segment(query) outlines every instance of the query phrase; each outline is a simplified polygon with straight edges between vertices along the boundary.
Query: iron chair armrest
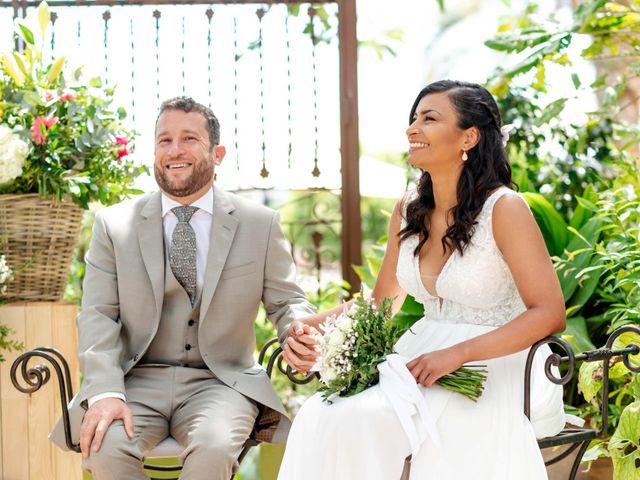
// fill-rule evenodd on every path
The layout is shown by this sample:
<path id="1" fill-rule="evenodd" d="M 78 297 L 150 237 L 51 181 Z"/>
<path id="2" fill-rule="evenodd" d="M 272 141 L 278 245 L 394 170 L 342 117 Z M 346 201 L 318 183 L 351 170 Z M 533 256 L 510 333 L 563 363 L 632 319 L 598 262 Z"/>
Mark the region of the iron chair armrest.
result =
<path id="1" fill-rule="evenodd" d="M 66 445 L 71 451 L 80 452 L 80 444 L 74 444 L 71 437 L 71 429 L 67 405 L 73 397 L 73 390 L 70 371 L 67 361 L 59 351 L 51 347 L 43 346 L 21 354 L 13 363 L 10 372 L 10 376 L 12 383 L 16 389 L 23 393 L 31 394 L 37 391 L 48 382 L 51 377 L 51 371 L 48 365 L 52 366 L 56 373 L 61 403 L 62 417 Z M 29 368 L 28 363 L 31 358 L 40 358 L 46 360 L 49 365 L 42 362 Z"/>
<path id="2" fill-rule="evenodd" d="M 603 361 L 603 383 L 601 395 L 601 407 L 602 425 L 600 429 L 586 428 L 565 428 L 555 436 L 538 439 L 538 444 L 541 449 L 558 446 L 569 445 L 561 452 L 544 462 L 546 466 L 551 465 L 560 461 L 569 456 L 572 452 L 577 451 L 568 479 L 574 480 L 577 474 L 578 468 L 583 456 L 591 441 L 606 431 L 608 423 L 608 405 L 610 360 L 613 356 L 620 355 L 625 365 L 633 372 L 639 372 L 640 368 L 631 366 L 629 355 L 640 353 L 640 346 L 631 344 L 624 348 L 614 350 L 613 345 L 616 339 L 625 332 L 635 332 L 640 334 L 640 328 L 629 325 L 615 330 L 608 338 L 605 347 L 575 355 L 570 345 L 561 338 L 553 336 L 547 337 L 535 343 L 531 348 L 527 358 L 525 372 L 524 413 L 530 419 L 531 372 L 534 355 L 542 345 L 556 345 L 563 350 L 564 354 L 552 353 L 545 361 L 545 375 L 553 383 L 559 385 L 566 385 L 575 374 L 577 361 L 584 361 L 588 362 Z M 556 377 L 552 371 L 552 367 L 558 367 L 565 364 L 567 368 L 566 374 Z"/>
<path id="3" fill-rule="evenodd" d="M 575 373 L 577 361 L 593 362 L 598 361 L 603 361 L 603 384 L 601 394 L 601 404 L 602 426 L 597 432 L 596 437 L 606 431 L 608 424 L 608 403 L 609 387 L 608 383 L 610 366 L 609 360 L 615 356 L 620 356 L 626 367 L 634 373 L 640 372 L 640 367 L 633 367 L 628 356 L 640 353 L 640 345 L 632 344 L 620 349 L 613 349 L 614 342 L 622 334 L 628 332 L 634 332 L 640 335 L 640 327 L 633 325 L 627 325 L 617 329 L 608 337 L 605 347 L 575 355 L 570 345 L 560 337 L 550 336 L 535 343 L 531 348 L 527 358 L 525 372 L 525 387 L 524 410 L 525 415 L 530 419 L 531 372 L 534 356 L 537 350 L 543 345 L 555 344 L 563 349 L 566 355 L 553 353 L 545 360 L 545 374 L 552 383 L 559 385 L 564 385 L 568 383 Z M 568 366 L 565 374 L 559 378 L 555 376 L 551 370 L 553 366 L 559 367 L 564 364 Z"/>

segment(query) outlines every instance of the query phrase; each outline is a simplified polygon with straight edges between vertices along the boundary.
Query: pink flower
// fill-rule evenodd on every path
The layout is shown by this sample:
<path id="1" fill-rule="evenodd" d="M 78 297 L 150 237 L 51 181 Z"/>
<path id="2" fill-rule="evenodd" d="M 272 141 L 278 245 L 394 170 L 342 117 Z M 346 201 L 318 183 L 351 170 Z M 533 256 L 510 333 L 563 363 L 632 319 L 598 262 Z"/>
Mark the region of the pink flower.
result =
<path id="1" fill-rule="evenodd" d="M 59 99 L 62 102 L 70 101 L 74 101 L 76 100 L 76 96 L 74 93 L 68 92 L 66 92 L 62 94 Z"/>
<path id="2" fill-rule="evenodd" d="M 47 90 L 45 90 L 44 93 L 44 98 L 47 102 L 55 98 L 55 91 Z"/>
<path id="3" fill-rule="evenodd" d="M 54 116 L 51 117 L 39 116 L 34 121 L 30 131 L 35 144 L 40 145 L 44 143 L 46 139 L 48 131 L 51 128 L 58 122 L 58 118 Z"/>
<path id="4" fill-rule="evenodd" d="M 126 156 L 130 153 L 129 152 L 126 148 L 121 149 L 123 150 L 118 151 L 118 161 L 121 161 L 122 157 Z"/>
<path id="5" fill-rule="evenodd" d="M 126 138 L 118 136 L 115 136 L 115 139 L 117 143 L 124 146 L 128 145 L 128 141 Z"/>

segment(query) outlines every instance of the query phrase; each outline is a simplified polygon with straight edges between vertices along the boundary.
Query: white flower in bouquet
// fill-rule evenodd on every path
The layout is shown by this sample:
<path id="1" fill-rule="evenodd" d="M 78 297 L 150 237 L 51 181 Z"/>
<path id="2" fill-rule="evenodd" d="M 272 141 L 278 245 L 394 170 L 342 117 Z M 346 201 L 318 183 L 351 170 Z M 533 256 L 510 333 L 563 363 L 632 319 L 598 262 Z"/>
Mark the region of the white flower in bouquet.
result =
<path id="1" fill-rule="evenodd" d="M 0 294 L 6 294 L 6 283 L 12 278 L 13 274 L 12 270 L 10 268 L 7 263 L 4 255 L 0 255 Z"/>
<path id="2" fill-rule="evenodd" d="M 20 176 L 27 156 L 29 152 L 29 145 L 16 134 L 6 125 L 2 124 L 0 127 L 0 183 L 6 183 Z"/>

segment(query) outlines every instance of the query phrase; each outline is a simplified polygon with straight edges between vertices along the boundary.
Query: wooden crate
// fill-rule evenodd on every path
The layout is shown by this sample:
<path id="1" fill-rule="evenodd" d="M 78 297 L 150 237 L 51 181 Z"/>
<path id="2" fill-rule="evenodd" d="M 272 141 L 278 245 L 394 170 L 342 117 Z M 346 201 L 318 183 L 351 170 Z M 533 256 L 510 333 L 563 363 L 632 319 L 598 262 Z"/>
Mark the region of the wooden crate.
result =
<path id="1" fill-rule="evenodd" d="M 6 359 L 0 366 L 0 477 L 4 480 L 82 480 L 81 455 L 71 452 L 64 452 L 53 445 L 47 437 L 60 413 L 60 401 L 55 373 L 52 368 L 53 378 L 39 391 L 29 395 L 24 394 L 15 389 L 10 380 L 10 366 L 19 353 L 15 352 L 3 352 Z M 78 390 L 80 377 L 77 360 L 77 334 L 75 320 L 77 309 L 75 305 L 58 302 L 39 302 L 35 303 L 13 303 L 0 306 L 0 321 L 15 331 L 11 338 L 23 342 L 27 350 L 41 346 L 51 346 L 59 350 L 68 360 L 72 375 L 74 392 Z"/>

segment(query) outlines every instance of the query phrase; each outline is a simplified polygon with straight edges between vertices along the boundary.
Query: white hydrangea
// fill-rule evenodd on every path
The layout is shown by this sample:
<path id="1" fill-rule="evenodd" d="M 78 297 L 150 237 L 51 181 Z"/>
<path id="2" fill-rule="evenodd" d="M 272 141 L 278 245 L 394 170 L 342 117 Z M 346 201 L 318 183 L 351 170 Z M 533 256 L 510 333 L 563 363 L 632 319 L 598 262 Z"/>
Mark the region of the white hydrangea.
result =
<path id="1" fill-rule="evenodd" d="M 12 278 L 13 274 L 12 270 L 10 268 L 7 263 L 4 255 L 0 255 L 0 294 L 6 294 L 6 283 Z"/>
<path id="2" fill-rule="evenodd" d="M 25 160 L 29 152 L 29 145 L 13 132 L 13 130 L 3 123 L 0 127 L 0 184 L 8 182 L 16 178 L 21 175 Z"/>

